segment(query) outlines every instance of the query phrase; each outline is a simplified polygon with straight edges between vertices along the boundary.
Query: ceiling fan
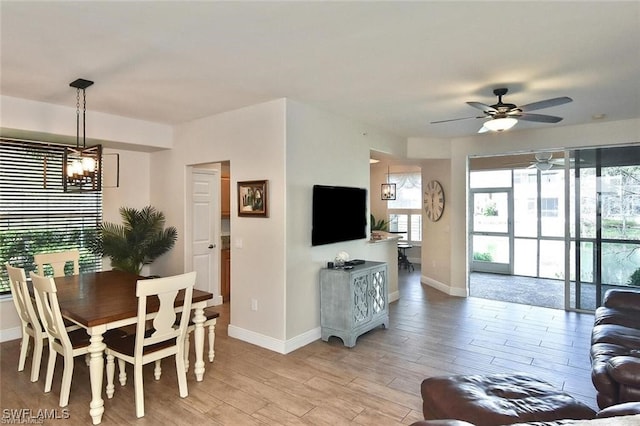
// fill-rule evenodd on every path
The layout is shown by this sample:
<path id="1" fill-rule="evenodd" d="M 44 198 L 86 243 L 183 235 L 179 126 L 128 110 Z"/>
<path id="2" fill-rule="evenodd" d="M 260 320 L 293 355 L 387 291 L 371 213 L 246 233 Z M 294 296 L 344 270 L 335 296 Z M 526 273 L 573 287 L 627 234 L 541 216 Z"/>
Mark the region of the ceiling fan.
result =
<path id="1" fill-rule="evenodd" d="M 557 166 L 564 167 L 564 159 L 553 159 L 553 152 L 539 152 L 534 154 L 535 160 L 534 162 L 533 160 L 528 168 L 536 168 L 541 171 L 547 171 Z"/>
<path id="2" fill-rule="evenodd" d="M 478 119 L 489 118 L 484 123 L 478 133 L 483 133 L 489 131 L 502 131 L 510 129 L 517 123 L 518 119 L 528 121 L 547 123 L 556 123 L 562 120 L 562 117 L 540 114 L 532 114 L 528 111 L 532 111 L 564 104 L 573 101 L 568 97 L 558 97 L 531 103 L 525 105 L 519 106 L 509 103 L 504 103 L 502 97 L 508 92 L 508 88 L 499 88 L 492 91 L 498 98 L 498 102 L 493 105 L 489 105 L 479 102 L 469 101 L 467 104 L 482 111 L 484 115 L 480 116 L 460 118 L 436 121 L 430 123 L 434 124 L 455 121 L 470 119 L 474 118 Z"/>

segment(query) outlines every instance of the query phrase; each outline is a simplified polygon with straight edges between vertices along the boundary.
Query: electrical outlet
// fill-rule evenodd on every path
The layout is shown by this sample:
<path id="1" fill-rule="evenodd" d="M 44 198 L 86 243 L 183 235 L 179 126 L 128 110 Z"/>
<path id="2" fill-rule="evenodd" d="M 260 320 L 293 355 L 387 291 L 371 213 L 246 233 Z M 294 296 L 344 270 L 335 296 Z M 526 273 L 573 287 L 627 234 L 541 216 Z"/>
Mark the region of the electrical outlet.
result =
<path id="1" fill-rule="evenodd" d="M 258 303 L 257 299 L 253 298 L 251 300 L 251 310 L 254 311 L 258 311 Z"/>

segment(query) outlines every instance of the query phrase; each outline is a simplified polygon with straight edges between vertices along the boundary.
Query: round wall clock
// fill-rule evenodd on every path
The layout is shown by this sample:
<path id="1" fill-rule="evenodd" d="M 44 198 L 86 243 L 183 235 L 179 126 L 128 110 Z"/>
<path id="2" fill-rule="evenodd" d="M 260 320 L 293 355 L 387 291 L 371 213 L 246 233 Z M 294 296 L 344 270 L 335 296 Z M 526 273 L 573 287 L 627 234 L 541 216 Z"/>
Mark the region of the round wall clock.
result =
<path id="1" fill-rule="evenodd" d="M 444 210 L 444 205 L 445 201 L 443 188 L 437 180 L 428 181 L 424 194 L 424 204 L 427 217 L 433 222 L 438 221 L 441 217 Z"/>

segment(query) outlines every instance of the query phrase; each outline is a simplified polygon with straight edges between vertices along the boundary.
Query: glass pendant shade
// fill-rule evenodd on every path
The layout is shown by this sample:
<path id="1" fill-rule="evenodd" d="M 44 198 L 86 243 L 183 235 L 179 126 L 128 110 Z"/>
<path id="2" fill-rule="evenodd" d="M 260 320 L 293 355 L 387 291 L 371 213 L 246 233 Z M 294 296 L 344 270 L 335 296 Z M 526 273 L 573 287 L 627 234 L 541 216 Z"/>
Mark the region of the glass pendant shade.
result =
<path id="1" fill-rule="evenodd" d="M 498 131 L 498 132 L 510 129 L 517 124 L 518 120 L 514 118 L 510 117 L 506 117 L 504 118 L 498 118 L 486 121 L 484 124 L 484 127 L 492 131 Z"/>
<path id="2" fill-rule="evenodd" d="M 101 144 L 87 148 L 64 147 L 63 162 L 64 179 L 63 186 L 65 192 L 75 192 L 98 191 L 101 189 L 101 180 L 102 172 L 101 168 L 102 148 Z"/>
<path id="3" fill-rule="evenodd" d="M 395 200 L 396 198 L 396 184 L 391 183 L 383 183 L 381 186 L 381 199 L 384 200 Z"/>

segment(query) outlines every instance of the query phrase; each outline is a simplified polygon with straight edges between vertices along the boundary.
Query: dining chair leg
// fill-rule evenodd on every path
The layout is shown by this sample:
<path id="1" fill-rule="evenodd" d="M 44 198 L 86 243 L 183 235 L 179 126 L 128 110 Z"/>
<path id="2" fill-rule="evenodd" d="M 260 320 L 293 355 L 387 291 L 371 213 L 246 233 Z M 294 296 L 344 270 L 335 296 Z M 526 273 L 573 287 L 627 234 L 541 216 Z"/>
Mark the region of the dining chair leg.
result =
<path id="1" fill-rule="evenodd" d="M 118 359 L 119 379 L 121 386 L 125 386 L 127 378 L 125 366 L 125 361 L 121 359 Z"/>
<path id="2" fill-rule="evenodd" d="M 159 380 L 161 376 L 162 371 L 161 364 L 161 360 L 156 360 L 155 363 L 154 374 L 155 380 Z"/>
<path id="3" fill-rule="evenodd" d="M 185 372 L 188 372 L 189 366 L 189 357 L 190 345 L 190 341 L 189 336 L 190 338 L 190 332 L 185 333 L 184 355 L 184 360 Z"/>
<path id="4" fill-rule="evenodd" d="M 27 334 L 23 332 L 22 341 L 21 340 L 20 350 L 19 363 L 18 367 L 18 371 L 23 371 L 24 369 L 25 364 L 29 346 L 29 342 L 30 336 Z"/>
<path id="5" fill-rule="evenodd" d="M 74 356 L 70 353 L 64 355 L 64 364 L 62 382 L 60 394 L 60 407 L 66 407 L 68 403 L 74 366 Z"/>
<path id="6" fill-rule="evenodd" d="M 55 368 L 56 359 L 57 353 L 49 346 L 49 356 L 48 360 L 44 392 L 47 393 L 51 391 L 53 376 Z"/>
<path id="7" fill-rule="evenodd" d="M 178 377 L 179 391 L 182 398 L 188 397 L 188 392 L 186 372 L 184 362 L 183 354 L 178 353 L 175 355 L 176 367 L 176 373 Z"/>
<path id="8" fill-rule="evenodd" d="M 115 368 L 114 356 L 109 353 L 106 357 L 106 375 L 107 379 L 106 392 L 107 398 L 111 399 L 113 397 L 115 388 L 114 384 Z"/>
<path id="9" fill-rule="evenodd" d="M 135 394 L 136 414 L 138 418 L 144 417 L 144 402 L 143 379 L 143 369 L 141 364 L 134 364 L 134 380 Z"/>
<path id="10" fill-rule="evenodd" d="M 210 362 L 213 362 L 215 355 L 214 349 L 215 335 L 215 330 L 216 320 L 214 319 L 212 323 L 209 326 L 208 340 L 209 348 L 208 357 Z"/>
<path id="11" fill-rule="evenodd" d="M 34 346 L 32 363 L 31 372 L 31 376 L 30 378 L 31 382 L 37 382 L 39 377 L 40 368 L 42 355 L 43 351 L 43 339 L 34 340 Z"/>

